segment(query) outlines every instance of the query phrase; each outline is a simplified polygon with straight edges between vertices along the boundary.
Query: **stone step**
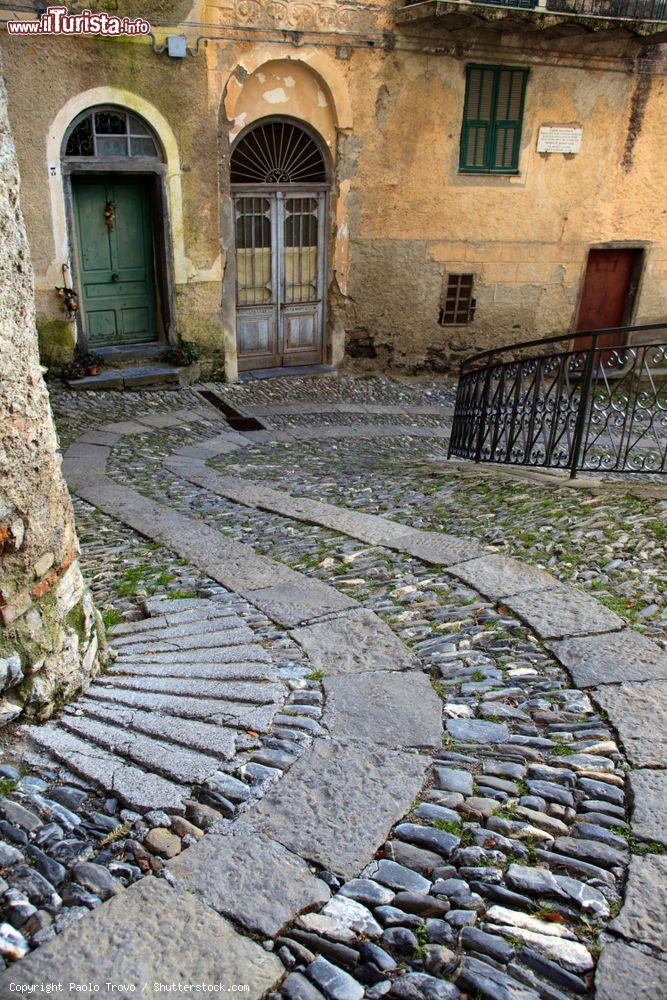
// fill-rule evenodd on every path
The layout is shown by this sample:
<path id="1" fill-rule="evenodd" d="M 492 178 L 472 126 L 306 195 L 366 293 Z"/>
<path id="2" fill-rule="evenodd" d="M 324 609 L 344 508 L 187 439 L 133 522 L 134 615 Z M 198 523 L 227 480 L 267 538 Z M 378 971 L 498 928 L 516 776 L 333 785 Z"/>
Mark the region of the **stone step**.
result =
<path id="1" fill-rule="evenodd" d="M 185 718 L 196 719 L 212 723 L 228 724 L 237 728 L 246 729 L 262 733 L 268 731 L 279 706 L 273 705 L 258 705 L 243 704 L 213 699 L 192 698 L 176 695 L 128 690 L 116 687 L 108 687 L 97 686 L 87 690 L 88 697 L 107 702 L 180 716 Z"/>
<path id="2" fill-rule="evenodd" d="M 236 741 L 236 734 L 233 730 L 220 725 L 199 722 L 157 712 L 147 712 L 139 709 L 107 704 L 90 699 L 77 702 L 77 710 L 82 711 L 85 718 L 94 718 L 121 726 L 130 727 L 135 731 L 162 738 L 174 743 L 224 759 L 231 759 L 235 753 Z"/>
<path id="3" fill-rule="evenodd" d="M 149 628 L 133 631 L 130 635 L 113 635 L 113 646 L 119 649 L 133 644 L 159 642 L 184 636 L 208 634 L 246 628 L 243 620 L 236 615 L 228 615 L 214 618 L 196 616 L 185 622 L 173 624 L 164 624 L 156 628 L 152 623 L 162 619 L 146 619 L 152 624 Z"/>
<path id="4" fill-rule="evenodd" d="M 214 608 L 217 603 L 209 599 L 193 598 L 178 598 L 152 597 L 146 599 L 142 602 L 147 614 L 151 616 L 161 615 L 186 611 L 195 610 L 205 605 Z"/>
<path id="5" fill-rule="evenodd" d="M 122 755 L 137 764 L 165 777 L 181 782 L 202 783 L 219 768 L 219 759 L 150 737 L 137 732 L 132 728 L 125 728 L 105 722 L 68 715 L 63 715 L 61 722 L 67 730 L 80 737 L 111 751 Z"/>
<path id="6" fill-rule="evenodd" d="M 252 643 L 256 636 L 248 627 L 239 627 L 241 628 L 219 629 L 209 634 L 189 634 L 162 639 L 157 636 L 150 641 L 144 642 L 135 640 L 131 643 L 127 643 L 122 647 L 125 651 L 149 655 L 151 651 L 164 652 L 217 647 Z"/>
<path id="7" fill-rule="evenodd" d="M 178 678 L 168 677 L 108 675 L 99 678 L 95 685 L 89 689 L 90 694 L 96 691 L 99 685 L 149 692 L 158 692 L 166 694 L 182 694 L 194 698 L 210 698 L 258 705 L 267 704 L 277 704 L 281 697 L 282 690 L 278 685 L 265 682 L 256 683 L 236 681 Z"/>
<path id="8" fill-rule="evenodd" d="M 269 663 L 271 658 L 269 654 L 262 646 L 245 644 L 244 645 L 196 650 L 177 651 L 150 653 L 150 664 L 171 664 L 178 663 L 197 664 L 201 663 L 212 664 L 220 664 L 246 662 Z M 125 665 L 142 664 L 146 662 L 146 655 L 123 652 L 119 657 Z"/>
<path id="9" fill-rule="evenodd" d="M 118 757 L 68 732 L 61 726 L 50 724 L 42 726 L 25 726 L 22 731 L 28 739 L 82 778 L 89 781 L 107 793 L 116 796 L 127 806 L 140 812 L 160 808 L 179 813 L 184 812 L 183 800 L 191 794 L 187 788 L 128 764 Z"/>
<path id="10" fill-rule="evenodd" d="M 209 663 L 157 663 L 135 660 L 127 662 L 121 657 L 105 676 L 110 677 L 129 675 L 137 677 L 161 677 L 214 679 L 228 681 L 270 681 L 275 677 L 273 668 L 256 663 L 233 663 L 229 664 Z"/>
<path id="11" fill-rule="evenodd" d="M 122 622 L 108 629 L 108 635 L 112 638 L 129 636 L 157 630 L 187 622 L 198 621 L 206 621 L 238 615 L 235 611 L 222 606 L 209 611 L 205 610 L 201 611 L 196 608 L 188 609 L 163 615 L 141 619 L 137 621 Z"/>
<path id="12" fill-rule="evenodd" d="M 131 390 L 155 385 L 166 386 L 179 386 L 188 382 L 188 373 L 183 368 L 163 363 L 154 363 L 115 369 L 105 369 L 98 375 L 85 377 L 68 381 L 68 387 L 77 390 Z"/>

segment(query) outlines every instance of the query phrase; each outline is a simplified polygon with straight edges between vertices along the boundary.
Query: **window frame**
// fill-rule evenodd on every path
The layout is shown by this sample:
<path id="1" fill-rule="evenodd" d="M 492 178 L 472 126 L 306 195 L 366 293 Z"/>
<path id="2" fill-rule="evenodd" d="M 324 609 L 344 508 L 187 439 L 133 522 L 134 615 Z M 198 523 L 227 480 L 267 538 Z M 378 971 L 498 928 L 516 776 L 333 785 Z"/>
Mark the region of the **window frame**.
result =
<path id="1" fill-rule="evenodd" d="M 530 67 L 501 64 L 468 63 L 466 67 L 466 79 L 459 152 L 459 173 L 478 175 L 520 175 L 519 162 L 524 121 L 525 100 Z M 484 153 L 484 166 L 470 166 L 465 163 L 468 146 L 468 124 L 475 117 L 468 114 L 471 74 L 473 70 L 486 71 L 493 71 L 493 80 L 490 115 Z M 520 103 L 516 119 L 497 119 L 497 106 L 501 72 L 520 73 L 522 78 Z M 516 124 L 512 155 L 512 167 L 496 167 L 492 164 L 495 157 L 496 139 L 498 128 L 508 128 L 508 122 L 513 128 Z"/>

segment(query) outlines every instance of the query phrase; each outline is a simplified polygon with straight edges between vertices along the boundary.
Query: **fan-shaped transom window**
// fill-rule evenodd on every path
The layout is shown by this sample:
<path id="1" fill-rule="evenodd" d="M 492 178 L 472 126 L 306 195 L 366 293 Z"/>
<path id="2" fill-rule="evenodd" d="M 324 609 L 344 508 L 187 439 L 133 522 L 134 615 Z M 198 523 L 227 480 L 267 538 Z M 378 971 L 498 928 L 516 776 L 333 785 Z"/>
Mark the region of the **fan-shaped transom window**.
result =
<path id="1" fill-rule="evenodd" d="M 241 137 L 234 148 L 231 158 L 231 184 L 269 184 L 274 185 L 314 183 L 327 183 L 327 172 L 324 157 L 318 145 L 311 135 L 298 125 L 285 121 L 274 121 L 257 125 Z"/>
<path id="2" fill-rule="evenodd" d="M 160 146 L 152 130 L 144 120 L 134 113 L 116 107 L 102 107 L 92 109 L 74 121 L 66 135 L 64 157 L 85 158 L 139 158 L 161 159 Z"/>

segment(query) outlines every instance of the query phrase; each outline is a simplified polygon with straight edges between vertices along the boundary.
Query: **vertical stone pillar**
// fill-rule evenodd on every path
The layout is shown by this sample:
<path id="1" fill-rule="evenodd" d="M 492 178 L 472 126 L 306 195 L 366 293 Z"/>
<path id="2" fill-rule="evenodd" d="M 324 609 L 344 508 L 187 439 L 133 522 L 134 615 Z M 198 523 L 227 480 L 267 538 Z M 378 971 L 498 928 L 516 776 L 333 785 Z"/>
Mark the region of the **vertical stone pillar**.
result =
<path id="1" fill-rule="evenodd" d="M 30 717 L 45 718 L 76 692 L 99 667 L 104 630 L 81 575 L 72 506 L 63 476 L 55 429 L 39 360 L 33 296 L 33 277 L 28 244 L 19 202 L 19 173 L 7 111 L 6 93 L 0 64 L 0 725 L 24 712 Z"/>

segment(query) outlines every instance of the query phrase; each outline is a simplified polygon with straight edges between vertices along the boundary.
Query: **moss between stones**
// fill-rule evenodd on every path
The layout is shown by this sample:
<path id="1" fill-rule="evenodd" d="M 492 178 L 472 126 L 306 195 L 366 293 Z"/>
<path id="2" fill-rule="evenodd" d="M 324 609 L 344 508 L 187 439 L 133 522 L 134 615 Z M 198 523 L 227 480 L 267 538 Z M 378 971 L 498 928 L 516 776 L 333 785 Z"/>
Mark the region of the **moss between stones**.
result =
<path id="1" fill-rule="evenodd" d="M 71 360 L 74 354 L 76 338 L 74 325 L 66 320 L 43 320 L 37 319 L 37 325 L 40 359 L 45 366 L 50 367 L 66 363 Z"/>

